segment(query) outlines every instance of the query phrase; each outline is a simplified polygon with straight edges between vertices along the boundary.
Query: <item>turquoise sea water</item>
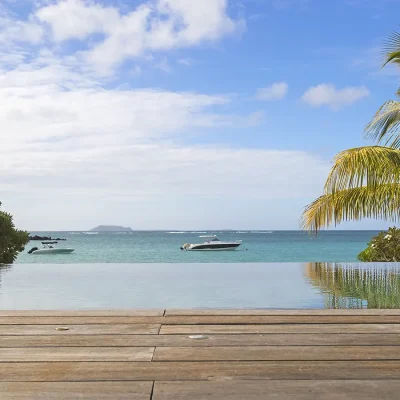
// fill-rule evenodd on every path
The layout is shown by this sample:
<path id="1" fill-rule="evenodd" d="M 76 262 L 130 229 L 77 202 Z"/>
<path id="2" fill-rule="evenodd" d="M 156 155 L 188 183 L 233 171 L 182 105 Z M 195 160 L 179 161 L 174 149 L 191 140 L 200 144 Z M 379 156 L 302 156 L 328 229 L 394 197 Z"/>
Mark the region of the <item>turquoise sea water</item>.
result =
<path id="1" fill-rule="evenodd" d="M 83 263 L 233 263 L 256 262 L 305 262 L 309 261 L 322 262 L 353 262 L 357 260 L 357 255 L 378 232 L 372 231 L 332 231 L 322 232 L 316 237 L 301 231 L 244 231 L 170 232 L 150 231 L 142 232 L 137 231 L 129 233 L 107 233 L 91 234 L 80 232 L 31 232 L 37 234 L 68 239 L 58 243 L 57 247 L 71 247 L 75 249 L 75 253 L 62 255 L 30 255 L 26 252 L 33 246 L 41 247 L 41 242 L 31 242 L 18 258 L 17 263 L 66 263 L 70 264 Z M 243 245 L 237 250 L 233 252 L 183 252 L 178 248 L 185 243 L 197 243 L 205 241 L 198 237 L 203 234 L 216 234 L 222 240 L 243 240 Z"/>

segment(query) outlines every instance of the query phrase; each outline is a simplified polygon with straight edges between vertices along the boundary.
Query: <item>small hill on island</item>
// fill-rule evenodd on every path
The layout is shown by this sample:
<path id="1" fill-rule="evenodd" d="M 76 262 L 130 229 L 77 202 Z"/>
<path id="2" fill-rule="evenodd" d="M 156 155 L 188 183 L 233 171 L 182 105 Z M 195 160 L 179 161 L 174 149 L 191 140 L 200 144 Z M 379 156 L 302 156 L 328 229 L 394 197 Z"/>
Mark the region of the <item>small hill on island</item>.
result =
<path id="1" fill-rule="evenodd" d="M 130 227 L 126 227 L 110 225 L 100 225 L 90 230 L 92 232 L 129 232 L 133 231 Z"/>

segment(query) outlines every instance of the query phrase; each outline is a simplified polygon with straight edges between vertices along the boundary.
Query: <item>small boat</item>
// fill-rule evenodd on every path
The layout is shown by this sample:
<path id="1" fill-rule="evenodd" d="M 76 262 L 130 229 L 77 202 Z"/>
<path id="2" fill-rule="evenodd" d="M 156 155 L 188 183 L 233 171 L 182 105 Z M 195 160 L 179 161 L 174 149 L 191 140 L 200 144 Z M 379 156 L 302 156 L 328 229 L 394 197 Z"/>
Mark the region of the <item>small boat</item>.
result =
<path id="1" fill-rule="evenodd" d="M 196 244 L 191 244 L 187 243 L 180 247 L 181 250 L 188 251 L 221 251 L 236 250 L 243 242 L 239 240 L 232 242 L 223 241 L 219 240 L 217 236 L 213 235 L 211 236 L 200 236 L 200 238 L 209 239 L 204 241 L 204 243 Z"/>
<path id="2" fill-rule="evenodd" d="M 58 243 L 56 242 L 42 242 L 43 248 L 39 249 L 40 248 L 34 247 L 28 251 L 28 254 L 67 254 L 71 253 L 75 250 L 71 248 L 55 248 L 51 245 Z"/>

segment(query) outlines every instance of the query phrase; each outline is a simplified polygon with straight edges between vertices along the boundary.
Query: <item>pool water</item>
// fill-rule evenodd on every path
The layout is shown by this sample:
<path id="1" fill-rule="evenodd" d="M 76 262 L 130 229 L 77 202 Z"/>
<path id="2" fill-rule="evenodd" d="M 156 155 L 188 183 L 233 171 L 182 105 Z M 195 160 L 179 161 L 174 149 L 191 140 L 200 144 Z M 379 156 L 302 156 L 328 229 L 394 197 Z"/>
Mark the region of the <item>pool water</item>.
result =
<path id="1" fill-rule="evenodd" d="M 283 309 L 326 308 L 400 308 L 400 264 L 392 263 L 356 263 L 352 264 L 334 263 L 253 263 L 159 264 L 142 263 L 130 264 L 15 264 L 11 266 L 0 266 L 0 309 L 111 309 L 146 308 L 279 308 Z"/>

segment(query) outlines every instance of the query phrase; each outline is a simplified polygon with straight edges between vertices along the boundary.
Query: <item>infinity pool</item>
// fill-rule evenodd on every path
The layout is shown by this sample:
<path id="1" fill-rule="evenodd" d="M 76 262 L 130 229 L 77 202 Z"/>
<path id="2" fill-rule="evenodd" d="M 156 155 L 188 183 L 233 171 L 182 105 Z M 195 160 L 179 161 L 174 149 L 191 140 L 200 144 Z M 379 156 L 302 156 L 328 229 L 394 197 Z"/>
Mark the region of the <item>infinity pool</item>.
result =
<path id="1" fill-rule="evenodd" d="M 139 264 L 17 264 L 10 266 L 0 266 L 0 309 L 112 309 L 145 308 L 287 308 L 293 309 L 312 308 L 400 308 L 400 264 L 393 263 L 385 264 L 298 263 L 188 264 Z"/>

